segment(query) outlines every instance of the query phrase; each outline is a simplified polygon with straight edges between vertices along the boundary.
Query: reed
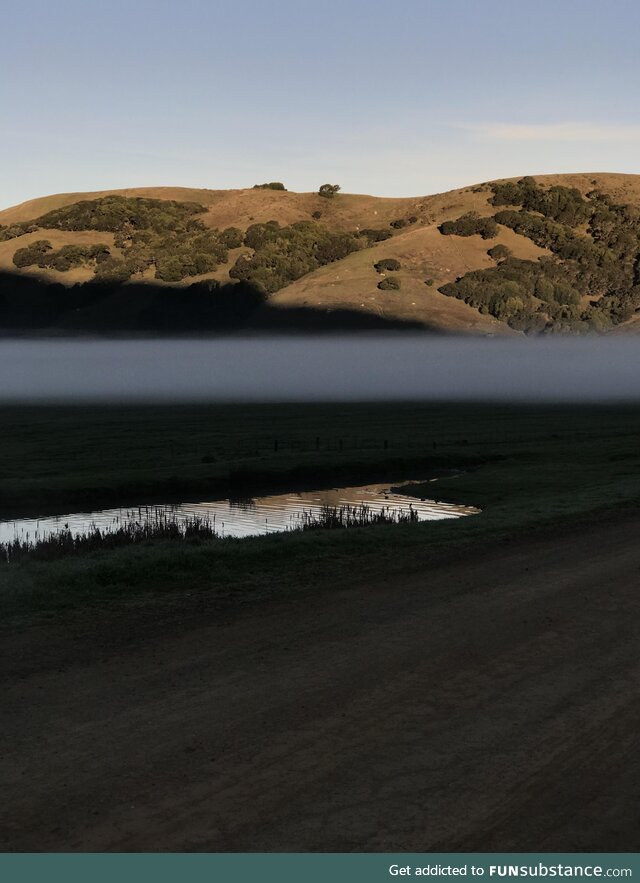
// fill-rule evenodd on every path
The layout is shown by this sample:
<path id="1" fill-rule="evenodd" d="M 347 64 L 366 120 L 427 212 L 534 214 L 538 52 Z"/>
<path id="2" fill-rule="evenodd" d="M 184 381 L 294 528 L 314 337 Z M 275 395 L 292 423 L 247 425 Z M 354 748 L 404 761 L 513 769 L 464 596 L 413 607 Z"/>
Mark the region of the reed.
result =
<path id="1" fill-rule="evenodd" d="M 218 536 L 214 521 L 198 515 L 179 518 L 174 514 L 165 510 L 146 507 L 128 513 L 108 527 L 99 528 L 94 524 L 85 532 L 76 535 L 67 524 L 59 531 L 42 536 L 28 534 L 23 537 L 18 537 L 7 543 L 0 544 L 0 559 L 10 563 L 26 558 L 44 560 L 52 560 L 72 555 L 79 555 L 98 550 L 106 550 L 128 545 L 160 540 L 177 540 L 212 539 Z"/>
<path id="2" fill-rule="evenodd" d="M 393 509 L 389 507 L 379 510 L 373 510 L 364 503 L 356 506 L 346 505 L 335 507 L 326 506 L 318 513 L 304 513 L 298 528 L 302 530 L 337 529 L 385 524 L 405 524 L 419 521 L 418 514 L 410 505 L 408 510 Z"/>
<path id="3" fill-rule="evenodd" d="M 86 531 L 76 535 L 66 523 L 61 530 L 43 536 L 27 534 L 0 545 L 0 560 L 10 564 L 27 558 L 37 560 L 51 560 L 129 545 L 161 540 L 194 541 L 220 539 L 224 536 L 217 528 L 215 519 L 196 515 L 183 517 L 165 509 L 146 507 L 127 512 L 122 518 L 115 519 L 111 525 L 100 528 L 94 524 Z M 337 507 L 324 506 L 320 511 L 307 511 L 286 529 L 286 532 L 341 529 L 386 524 L 406 524 L 419 521 L 417 512 L 410 507 L 404 511 L 387 507 L 382 510 L 373 510 L 365 504 L 354 506 L 348 504 Z"/>

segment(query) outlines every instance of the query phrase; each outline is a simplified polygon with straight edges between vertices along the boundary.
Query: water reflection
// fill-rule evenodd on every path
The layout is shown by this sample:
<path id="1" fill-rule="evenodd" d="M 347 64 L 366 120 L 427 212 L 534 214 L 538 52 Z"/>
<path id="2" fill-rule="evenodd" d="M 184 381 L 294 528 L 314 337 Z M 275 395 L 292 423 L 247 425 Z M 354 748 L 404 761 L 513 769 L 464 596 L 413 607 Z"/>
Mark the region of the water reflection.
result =
<path id="1" fill-rule="evenodd" d="M 7 543 L 17 539 L 40 539 L 67 529 L 77 536 L 88 532 L 94 525 L 101 530 L 112 530 L 132 519 L 145 517 L 145 513 L 165 513 L 181 520 L 196 516 L 207 519 L 219 534 L 226 537 L 245 537 L 292 530 L 300 526 L 308 515 L 320 514 L 324 507 L 365 506 L 372 512 L 406 513 L 413 510 L 418 521 L 439 520 L 457 518 L 479 512 L 475 507 L 418 498 L 392 491 L 389 483 L 274 495 L 255 498 L 186 503 L 176 505 L 156 506 L 149 510 L 120 508 L 33 519 L 19 519 L 0 522 L 0 543 Z"/>

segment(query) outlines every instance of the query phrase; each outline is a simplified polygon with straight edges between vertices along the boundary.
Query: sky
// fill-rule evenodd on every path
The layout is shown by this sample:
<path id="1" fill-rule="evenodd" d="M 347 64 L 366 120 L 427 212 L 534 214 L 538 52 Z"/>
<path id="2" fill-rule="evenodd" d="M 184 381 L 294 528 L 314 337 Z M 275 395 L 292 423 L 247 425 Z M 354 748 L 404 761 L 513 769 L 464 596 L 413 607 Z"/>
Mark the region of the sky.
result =
<path id="1" fill-rule="evenodd" d="M 640 4 L 635 0 L 483 0 L 179 0 L 33 0 L 4 4 L 0 40 L 0 208 L 49 193 L 160 185 L 235 188 L 279 179 L 291 190 L 309 191 L 326 182 L 339 183 L 345 192 L 393 196 L 422 195 L 501 177 L 558 172 L 640 172 Z"/>

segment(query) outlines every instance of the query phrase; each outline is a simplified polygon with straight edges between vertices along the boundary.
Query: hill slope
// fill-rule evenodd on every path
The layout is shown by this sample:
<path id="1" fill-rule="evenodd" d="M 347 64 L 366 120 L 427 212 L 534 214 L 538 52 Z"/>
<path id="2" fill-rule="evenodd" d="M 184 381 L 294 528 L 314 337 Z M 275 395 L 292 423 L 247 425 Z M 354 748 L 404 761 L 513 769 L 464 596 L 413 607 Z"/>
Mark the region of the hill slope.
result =
<path id="1" fill-rule="evenodd" d="M 507 334 L 545 330 L 578 331 L 640 330 L 634 288 L 640 273 L 640 221 L 636 224 L 640 199 L 640 176 L 609 174 L 538 176 L 508 190 L 496 182 L 424 197 L 396 199 L 347 194 L 328 199 L 315 194 L 262 189 L 224 191 L 166 187 L 60 194 L 30 201 L 0 212 L 0 271 L 28 279 L 72 285 L 96 280 L 119 289 L 118 300 L 125 301 L 132 282 L 181 290 L 195 282 L 222 287 L 241 282 L 267 294 L 270 316 L 302 309 L 313 316 L 341 312 L 445 332 Z M 474 218 L 457 224 L 445 235 L 446 226 L 473 212 Z M 614 278 L 612 266 L 627 266 L 627 273 Z M 495 217 L 499 223 L 482 231 L 483 220 Z M 380 261 L 391 261 L 390 269 L 373 267 Z M 492 258 L 487 251 L 501 245 Z"/>

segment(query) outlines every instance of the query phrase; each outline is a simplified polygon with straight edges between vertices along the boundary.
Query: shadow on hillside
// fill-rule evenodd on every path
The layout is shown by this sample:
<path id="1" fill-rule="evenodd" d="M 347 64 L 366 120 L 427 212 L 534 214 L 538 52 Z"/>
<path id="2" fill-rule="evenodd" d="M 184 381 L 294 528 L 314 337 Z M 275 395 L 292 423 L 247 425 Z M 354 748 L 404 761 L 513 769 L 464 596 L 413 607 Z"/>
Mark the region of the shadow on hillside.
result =
<path id="1" fill-rule="evenodd" d="M 179 288 L 149 283 L 110 284 L 89 282 L 68 287 L 9 272 L 0 272 L 0 331 L 6 333 L 77 334 L 150 333 L 167 335 L 238 331 L 301 332 L 376 330 L 432 330 L 420 322 L 393 320 L 353 310 L 321 310 L 310 308 L 273 308 L 262 292 L 247 283 L 223 284 L 207 281 Z"/>

